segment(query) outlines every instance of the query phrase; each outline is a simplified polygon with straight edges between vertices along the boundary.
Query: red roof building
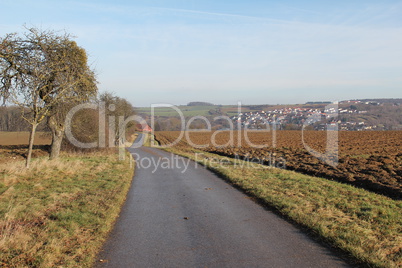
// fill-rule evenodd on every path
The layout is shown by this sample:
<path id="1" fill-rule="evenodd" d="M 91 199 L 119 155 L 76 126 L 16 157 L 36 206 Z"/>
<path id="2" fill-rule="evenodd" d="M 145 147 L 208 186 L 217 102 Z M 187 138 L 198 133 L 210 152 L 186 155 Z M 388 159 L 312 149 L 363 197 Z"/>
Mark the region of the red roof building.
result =
<path id="1" fill-rule="evenodd" d="M 141 132 L 152 132 L 152 128 L 150 127 L 149 126 L 147 123 L 145 127 L 144 127 L 140 124 L 137 125 L 137 130 Z"/>

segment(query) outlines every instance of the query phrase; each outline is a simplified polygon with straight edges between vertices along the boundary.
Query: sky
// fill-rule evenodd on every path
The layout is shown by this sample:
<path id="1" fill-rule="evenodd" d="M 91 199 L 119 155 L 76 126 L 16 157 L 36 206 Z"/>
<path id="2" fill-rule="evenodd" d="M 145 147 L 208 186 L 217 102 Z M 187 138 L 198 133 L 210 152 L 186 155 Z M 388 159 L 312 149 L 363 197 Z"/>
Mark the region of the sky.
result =
<path id="1" fill-rule="evenodd" d="M 323 1 L 299 1 L 239 0 L 225 1 L 221 0 L 127 1 L 85 0 L 81 1 L 19 0 L 1 0 L 0 36 L 13 32 L 24 32 L 23 25 L 45 29 L 65 31 L 74 35 L 77 43 L 89 53 L 89 62 L 97 73 L 100 91 L 108 91 L 125 98 L 137 107 L 147 107 L 154 103 L 183 104 L 193 101 L 202 101 L 226 105 L 236 105 L 239 101 L 245 104 L 293 104 L 311 101 L 336 101 L 367 98 L 402 98 L 402 1 Z"/>

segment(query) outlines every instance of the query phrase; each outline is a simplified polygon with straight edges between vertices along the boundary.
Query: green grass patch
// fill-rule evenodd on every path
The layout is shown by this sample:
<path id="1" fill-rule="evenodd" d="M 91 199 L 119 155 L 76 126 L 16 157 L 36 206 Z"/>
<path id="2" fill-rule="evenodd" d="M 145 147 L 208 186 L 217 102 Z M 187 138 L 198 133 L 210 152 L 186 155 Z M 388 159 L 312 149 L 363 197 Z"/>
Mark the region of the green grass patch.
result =
<path id="1" fill-rule="evenodd" d="M 224 157 L 191 149 L 184 150 L 170 149 L 168 150 L 197 161 L 222 176 L 234 185 L 242 189 L 248 194 L 257 198 L 270 207 L 274 208 L 291 220 L 309 229 L 325 241 L 348 253 L 361 263 L 365 263 L 372 267 L 402 267 L 402 202 L 385 197 L 359 188 L 329 180 L 305 175 L 290 171 L 268 167 L 257 164 Z"/>
<path id="2" fill-rule="evenodd" d="M 128 191 L 133 175 L 129 157 L 124 161 L 119 161 L 117 153 L 97 153 L 89 154 L 65 155 L 56 160 L 38 159 L 34 160 L 29 170 L 23 169 L 24 162 L 17 162 L 0 165 L 0 228 L 1 232 L 0 243 L 0 267 L 91 267 L 100 248 L 119 213 Z"/>

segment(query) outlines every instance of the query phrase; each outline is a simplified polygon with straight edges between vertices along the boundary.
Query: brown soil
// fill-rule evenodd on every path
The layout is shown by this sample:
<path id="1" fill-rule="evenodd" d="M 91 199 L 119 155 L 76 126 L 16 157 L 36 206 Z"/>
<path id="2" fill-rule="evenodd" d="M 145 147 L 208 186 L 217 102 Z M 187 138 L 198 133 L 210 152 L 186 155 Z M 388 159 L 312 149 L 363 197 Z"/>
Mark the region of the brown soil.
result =
<path id="1" fill-rule="evenodd" d="M 3 163 L 13 161 L 18 161 L 26 159 L 27 155 L 28 148 L 29 132 L 0 132 L 0 163 Z M 35 140 L 32 155 L 33 158 L 40 157 L 48 155 L 49 145 L 51 141 L 50 133 L 38 132 L 35 136 Z"/>
<path id="2" fill-rule="evenodd" d="M 270 132 L 248 132 L 248 143 L 243 131 L 239 141 L 237 132 L 233 134 L 233 143 L 222 146 L 231 140 L 228 132 L 222 132 L 213 137 L 213 132 L 195 132 L 189 133 L 189 139 L 184 138 L 175 146 L 184 148 L 191 146 L 188 144 L 207 145 L 203 150 L 209 152 L 231 157 L 237 157 L 261 162 L 265 164 L 297 171 L 307 174 L 343 182 L 397 199 L 402 199 L 402 131 L 389 131 L 339 132 L 338 143 L 338 160 L 334 167 L 315 157 L 306 149 L 305 144 L 320 153 L 324 153 L 326 148 L 327 132 L 323 131 L 306 131 L 303 139 L 301 131 L 277 131 L 275 136 Z M 167 144 L 175 140 L 180 132 L 156 132 L 156 139 L 162 144 Z M 256 148 L 251 145 L 268 145 L 264 148 Z M 214 140 L 216 146 L 212 145 Z"/>
<path id="3" fill-rule="evenodd" d="M 12 145 L 8 146 L 0 146 L 0 163 L 4 163 L 12 161 L 20 161 L 26 159 L 28 151 L 28 146 L 26 145 Z M 35 145 L 32 152 L 32 158 L 35 158 L 45 156 L 49 154 L 48 149 L 49 151 L 49 146 L 47 145 Z"/>

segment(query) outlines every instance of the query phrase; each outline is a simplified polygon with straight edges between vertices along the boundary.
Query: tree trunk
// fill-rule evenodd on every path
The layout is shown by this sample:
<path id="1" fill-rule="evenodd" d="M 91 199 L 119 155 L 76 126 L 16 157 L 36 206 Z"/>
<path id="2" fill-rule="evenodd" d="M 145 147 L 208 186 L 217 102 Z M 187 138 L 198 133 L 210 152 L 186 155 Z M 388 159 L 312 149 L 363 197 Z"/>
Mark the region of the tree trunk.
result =
<path id="1" fill-rule="evenodd" d="M 50 159 L 54 159 L 58 158 L 60 153 L 64 132 L 64 128 L 62 124 L 58 124 L 55 116 L 50 116 L 48 121 L 48 125 L 51 130 L 52 134 L 52 139 L 50 155 Z"/>
<path id="2" fill-rule="evenodd" d="M 59 157 L 60 149 L 61 151 L 61 146 L 63 138 L 63 131 L 56 131 L 58 130 L 54 131 L 56 132 L 52 131 L 52 142 L 51 146 L 50 159 L 55 159 Z"/>
<path id="3" fill-rule="evenodd" d="M 32 154 L 34 140 L 36 129 L 38 124 L 36 123 L 34 124 L 32 124 L 32 126 L 29 140 L 29 144 L 28 153 L 26 161 L 26 168 L 29 168 Z"/>

